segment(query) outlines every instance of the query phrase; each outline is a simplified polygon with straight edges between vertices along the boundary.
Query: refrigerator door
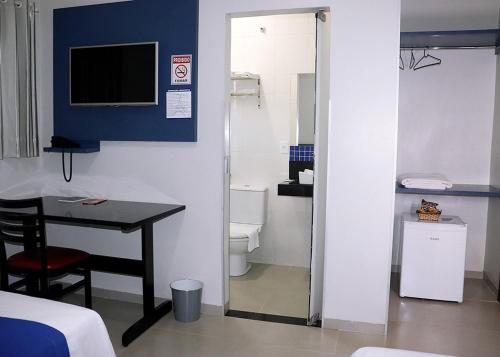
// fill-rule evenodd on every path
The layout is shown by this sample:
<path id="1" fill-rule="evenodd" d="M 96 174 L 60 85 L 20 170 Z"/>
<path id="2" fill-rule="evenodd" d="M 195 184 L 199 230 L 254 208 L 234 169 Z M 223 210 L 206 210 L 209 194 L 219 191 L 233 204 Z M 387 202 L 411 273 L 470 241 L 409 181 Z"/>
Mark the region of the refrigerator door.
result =
<path id="1" fill-rule="evenodd" d="M 462 302 L 464 277 L 466 240 L 466 226 L 456 226 L 444 225 L 452 229 L 446 229 L 440 224 L 435 224 L 404 222 L 400 295 L 403 296 Z"/>

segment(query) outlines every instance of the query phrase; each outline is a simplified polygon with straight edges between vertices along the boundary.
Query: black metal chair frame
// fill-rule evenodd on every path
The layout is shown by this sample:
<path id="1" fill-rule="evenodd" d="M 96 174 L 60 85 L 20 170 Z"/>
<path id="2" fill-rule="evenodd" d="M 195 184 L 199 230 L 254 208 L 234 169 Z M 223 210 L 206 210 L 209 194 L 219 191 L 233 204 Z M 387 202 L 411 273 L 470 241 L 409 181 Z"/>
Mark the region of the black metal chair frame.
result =
<path id="1" fill-rule="evenodd" d="M 69 293 L 81 288 L 85 288 L 85 307 L 92 308 L 91 283 L 91 271 L 87 261 L 67 266 L 58 270 L 48 270 L 46 233 L 42 198 L 33 198 L 20 200 L 8 200 L 0 199 L 0 290 L 8 291 L 57 300 Z M 7 265 L 6 243 L 16 245 L 23 245 L 25 252 L 36 250 L 40 252 L 41 270 L 23 269 L 15 269 Z M 50 281 L 63 277 L 69 274 L 83 276 L 78 282 L 65 287 L 61 284 L 50 285 Z M 21 277 L 21 279 L 9 284 L 9 275 Z M 19 290 L 22 286 L 26 290 Z"/>

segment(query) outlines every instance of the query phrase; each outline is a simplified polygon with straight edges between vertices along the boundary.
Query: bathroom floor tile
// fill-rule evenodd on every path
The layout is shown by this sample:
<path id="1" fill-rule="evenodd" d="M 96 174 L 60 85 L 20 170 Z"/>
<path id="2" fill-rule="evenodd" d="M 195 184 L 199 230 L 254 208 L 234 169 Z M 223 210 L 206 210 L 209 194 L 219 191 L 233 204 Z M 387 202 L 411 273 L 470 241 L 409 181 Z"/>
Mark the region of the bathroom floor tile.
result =
<path id="1" fill-rule="evenodd" d="M 283 291 L 278 290 L 278 291 L 273 292 L 269 300 L 264 305 L 261 310 L 262 313 L 286 316 L 299 317 L 303 318 L 307 317 L 309 305 L 309 295 L 302 292 L 297 292 Z"/>
<path id="2" fill-rule="evenodd" d="M 309 269 L 300 267 L 293 267 L 254 263 L 251 270 L 243 276 L 230 278 L 230 309 L 293 317 L 306 318 L 308 313 L 309 295 Z"/>

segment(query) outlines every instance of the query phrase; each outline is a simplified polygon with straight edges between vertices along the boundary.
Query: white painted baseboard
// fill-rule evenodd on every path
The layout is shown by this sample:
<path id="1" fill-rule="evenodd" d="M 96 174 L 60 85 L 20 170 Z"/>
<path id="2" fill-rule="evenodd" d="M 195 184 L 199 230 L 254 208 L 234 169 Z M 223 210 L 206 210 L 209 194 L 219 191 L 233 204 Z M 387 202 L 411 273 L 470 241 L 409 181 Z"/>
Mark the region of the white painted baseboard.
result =
<path id="1" fill-rule="evenodd" d="M 499 292 L 495 285 L 489 277 L 487 273 L 484 274 L 484 279 L 486 283 L 489 287 L 490 288 L 495 292 L 495 293 L 497 297 Z"/>
<path id="2" fill-rule="evenodd" d="M 324 318 L 322 322 L 322 328 L 341 330 L 339 331 L 355 332 L 368 334 L 381 335 L 386 335 L 386 324 L 376 324 L 364 322 L 354 321 L 341 320 L 337 319 L 330 319 Z"/>
<path id="3" fill-rule="evenodd" d="M 126 302 L 138 304 L 142 304 L 142 295 L 105 289 L 92 287 L 92 295 L 95 297 Z M 201 309 L 201 313 L 209 315 L 224 316 L 224 306 L 220 306 L 202 303 Z M 156 304 L 160 304 L 165 299 L 159 298 L 155 298 Z M 76 293 L 83 294 L 83 290 L 80 290 Z"/>

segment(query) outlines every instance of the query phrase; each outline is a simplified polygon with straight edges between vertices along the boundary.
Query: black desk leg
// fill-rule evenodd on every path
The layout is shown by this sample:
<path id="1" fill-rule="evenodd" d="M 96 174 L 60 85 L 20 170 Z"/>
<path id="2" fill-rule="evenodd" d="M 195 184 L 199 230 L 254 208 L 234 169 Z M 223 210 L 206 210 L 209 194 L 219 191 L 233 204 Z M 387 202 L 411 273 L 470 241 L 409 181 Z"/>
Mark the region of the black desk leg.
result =
<path id="1" fill-rule="evenodd" d="M 122 345 L 126 347 L 162 317 L 172 310 L 172 305 L 171 301 L 165 301 L 155 308 L 154 287 L 154 267 L 153 234 L 153 223 L 147 223 L 141 227 L 142 243 L 142 254 L 143 274 L 142 278 L 143 282 L 143 317 L 126 330 L 122 337 Z"/>

